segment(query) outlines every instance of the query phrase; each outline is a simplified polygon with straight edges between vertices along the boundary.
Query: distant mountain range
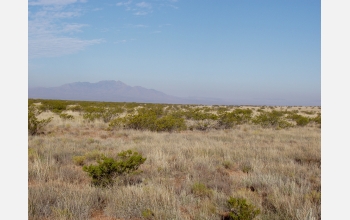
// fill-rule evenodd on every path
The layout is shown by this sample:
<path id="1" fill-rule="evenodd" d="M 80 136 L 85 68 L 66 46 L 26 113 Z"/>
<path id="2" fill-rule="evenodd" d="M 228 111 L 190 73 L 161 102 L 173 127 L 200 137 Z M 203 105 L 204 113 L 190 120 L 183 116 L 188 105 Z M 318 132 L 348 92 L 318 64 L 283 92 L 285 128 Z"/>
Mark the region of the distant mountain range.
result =
<path id="1" fill-rule="evenodd" d="M 86 101 L 97 101 L 120 102 L 154 103 L 181 104 L 224 104 L 224 101 L 220 99 L 204 98 L 197 98 L 193 97 L 187 98 L 182 98 L 165 94 L 165 93 L 151 89 L 144 88 L 140 86 L 130 86 L 120 81 L 108 80 L 95 83 L 83 82 L 77 82 L 61 85 L 63 86 L 44 88 L 45 87 L 28 88 L 28 98 L 45 99 L 73 100 Z"/>

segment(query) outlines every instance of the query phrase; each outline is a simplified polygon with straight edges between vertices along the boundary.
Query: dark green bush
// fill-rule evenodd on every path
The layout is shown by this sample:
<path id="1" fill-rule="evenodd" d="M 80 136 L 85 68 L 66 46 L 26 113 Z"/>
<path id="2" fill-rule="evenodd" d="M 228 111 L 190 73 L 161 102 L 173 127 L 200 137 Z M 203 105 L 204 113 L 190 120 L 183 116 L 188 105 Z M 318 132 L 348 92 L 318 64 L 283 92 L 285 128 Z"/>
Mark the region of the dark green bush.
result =
<path id="1" fill-rule="evenodd" d="M 138 152 L 134 152 L 130 150 L 120 152 L 118 155 L 118 159 L 116 160 L 110 157 L 103 157 L 97 160 L 98 165 L 83 166 L 83 171 L 87 172 L 92 179 L 92 185 L 102 187 L 110 186 L 113 185 L 115 178 L 120 175 L 125 175 L 133 172 L 137 170 L 141 164 L 145 162 L 146 158 L 143 158 Z"/>
<path id="2" fill-rule="evenodd" d="M 154 111 L 142 110 L 141 110 L 137 113 L 139 114 L 131 115 L 130 115 L 125 118 L 126 122 L 125 126 L 128 128 L 138 130 L 155 130 L 155 123 L 157 119 L 157 115 Z"/>
<path id="3" fill-rule="evenodd" d="M 299 117 L 296 121 L 297 125 L 300 126 L 306 126 L 310 121 L 311 120 L 307 117 L 304 117 L 303 116 Z"/>
<path id="4" fill-rule="evenodd" d="M 66 110 L 69 103 L 69 101 L 57 100 L 42 100 L 41 103 L 40 110 L 45 111 L 51 111 L 58 114 L 62 113 L 62 111 Z"/>
<path id="5" fill-rule="evenodd" d="M 186 129 L 186 125 L 184 120 L 181 115 L 171 114 L 163 116 L 163 110 L 159 107 L 155 108 L 145 109 L 139 109 L 138 114 L 126 116 L 124 122 L 126 128 L 129 128 L 139 130 L 162 131 L 178 131 Z"/>
<path id="6" fill-rule="evenodd" d="M 291 114 L 286 118 L 289 118 L 296 122 L 297 125 L 300 126 L 305 126 L 310 122 L 310 118 L 302 116 L 303 115 L 295 114 Z"/>
<path id="7" fill-rule="evenodd" d="M 249 123 L 251 120 L 253 111 L 250 109 L 236 109 L 232 112 L 226 112 L 220 115 L 219 118 L 218 122 L 220 127 L 222 127 L 226 129 L 231 128 L 236 125 L 244 124 L 245 123 Z"/>
<path id="8" fill-rule="evenodd" d="M 42 110 L 40 110 L 34 106 L 29 106 L 28 111 L 28 131 L 30 135 L 34 135 L 39 134 L 44 127 L 52 120 L 52 117 L 45 119 L 40 120 L 36 117 L 42 113 Z"/>
<path id="9" fill-rule="evenodd" d="M 187 128 L 185 122 L 183 118 L 178 118 L 171 115 L 166 115 L 168 116 L 165 116 L 156 120 L 155 123 L 155 130 L 159 132 L 160 131 L 166 131 L 170 132 L 173 131 L 177 131 L 186 130 Z"/>
<path id="10" fill-rule="evenodd" d="M 294 126 L 283 118 L 284 115 L 286 113 L 284 112 L 274 110 L 271 112 L 263 112 L 253 118 L 252 121 L 255 124 L 260 125 L 265 128 L 269 127 L 278 128 L 288 128 Z"/>
<path id="11" fill-rule="evenodd" d="M 260 209 L 256 208 L 254 205 L 250 204 L 243 198 L 238 198 L 230 197 L 230 198 L 227 202 L 229 210 L 230 208 L 230 213 L 229 215 L 231 220 L 251 220 L 255 218 L 259 213 L 260 215 Z"/>

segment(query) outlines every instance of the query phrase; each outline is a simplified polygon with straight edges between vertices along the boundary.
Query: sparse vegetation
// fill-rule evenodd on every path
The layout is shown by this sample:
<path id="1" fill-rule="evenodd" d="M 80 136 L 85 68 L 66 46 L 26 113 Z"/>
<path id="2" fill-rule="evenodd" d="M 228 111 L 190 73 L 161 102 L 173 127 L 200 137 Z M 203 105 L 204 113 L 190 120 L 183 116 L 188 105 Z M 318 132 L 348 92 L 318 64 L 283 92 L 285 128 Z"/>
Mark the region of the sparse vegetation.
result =
<path id="1" fill-rule="evenodd" d="M 43 123 L 37 135 L 28 135 L 28 219 L 35 219 L 219 219 L 321 219 L 321 109 L 308 107 L 283 107 L 237 106 L 209 106 L 126 103 L 109 103 L 66 101 L 61 101 L 67 107 L 59 113 L 41 109 L 41 105 L 51 106 L 51 100 L 30 100 L 30 105 L 38 122 L 50 118 L 50 123 Z M 88 108 L 101 109 L 120 109 L 108 123 L 100 116 L 89 122 L 83 118 Z M 131 127 L 129 123 L 138 116 L 139 128 Z M 298 125 L 297 119 L 308 118 L 308 123 Z M 207 123 L 207 128 L 201 129 L 196 123 Z M 61 114 L 72 115 L 72 119 L 61 118 Z M 265 117 L 267 126 L 257 122 Z M 186 116 L 187 112 L 191 112 L 191 117 Z M 282 126 L 287 122 L 292 126 Z M 137 159 L 129 159 L 138 154 Z M 229 124 L 225 129 L 225 120 Z"/>
<path id="2" fill-rule="evenodd" d="M 51 117 L 46 119 L 39 120 L 38 117 L 42 112 L 42 110 L 40 110 L 36 107 L 32 105 L 28 107 L 28 131 L 30 135 L 36 135 L 43 131 L 42 130 L 52 119 Z"/>

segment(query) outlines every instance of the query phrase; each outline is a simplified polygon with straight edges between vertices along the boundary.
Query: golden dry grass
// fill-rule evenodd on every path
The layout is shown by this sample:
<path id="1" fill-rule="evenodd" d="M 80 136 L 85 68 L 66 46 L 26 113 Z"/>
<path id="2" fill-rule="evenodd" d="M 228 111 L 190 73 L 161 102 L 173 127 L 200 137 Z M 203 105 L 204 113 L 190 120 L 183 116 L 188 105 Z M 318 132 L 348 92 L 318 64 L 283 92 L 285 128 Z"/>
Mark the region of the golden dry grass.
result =
<path id="1" fill-rule="evenodd" d="M 29 136 L 28 141 L 28 201 L 29 219 L 221 219 L 222 214 L 229 211 L 225 203 L 229 197 L 242 197 L 261 210 L 261 214 L 255 219 L 321 219 L 321 129 L 316 126 L 297 127 L 279 130 L 263 128 L 253 125 L 240 125 L 228 130 L 186 131 L 175 133 L 126 130 L 107 130 L 108 124 L 98 120 L 92 123 L 86 123 L 78 112 L 68 112 L 74 116 L 74 120 L 63 120 L 53 113 L 45 112 L 40 115 L 41 119 L 53 116 L 53 120 L 45 129 L 45 135 Z M 137 151 L 148 159 L 140 168 L 143 172 L 132 176 L 120 178 L 114 186 L 109 188 L 98 188 L 91 186 L 89 177 L 73 159 L 77 156 L 85 156 L 85 164 L 92 163 L 99 153 L 115 157 L 120 151 L 129 149 Z M 288 107 L 301 111 L 314 111 L 314 115 L 321 111 L 318 107 Z M 201 192 L 192 188 L 199 183 L 205 185 L 206 189 Z M 279 109 L 282 107 L 266 107 L 266 109 Z M 248 107 L 256 111 L 259 107 Z"/>

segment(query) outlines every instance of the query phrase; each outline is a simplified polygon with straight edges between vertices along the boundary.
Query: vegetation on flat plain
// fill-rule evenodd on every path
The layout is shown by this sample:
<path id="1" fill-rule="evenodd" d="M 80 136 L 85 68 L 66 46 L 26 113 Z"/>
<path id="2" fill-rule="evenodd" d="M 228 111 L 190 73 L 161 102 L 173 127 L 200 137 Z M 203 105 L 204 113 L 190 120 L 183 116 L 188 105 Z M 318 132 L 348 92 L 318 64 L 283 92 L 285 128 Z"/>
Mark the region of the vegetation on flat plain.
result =
<path id="1" fill-rule="evenodd" d="M 297 219 L 321 219 L 321 152 L 320 147 L 321 107 L 282 106 L 212 106 L 135 103 L 119 103 L 29 99 L 28 104 L 28 145 L 28 219 Z"/>

